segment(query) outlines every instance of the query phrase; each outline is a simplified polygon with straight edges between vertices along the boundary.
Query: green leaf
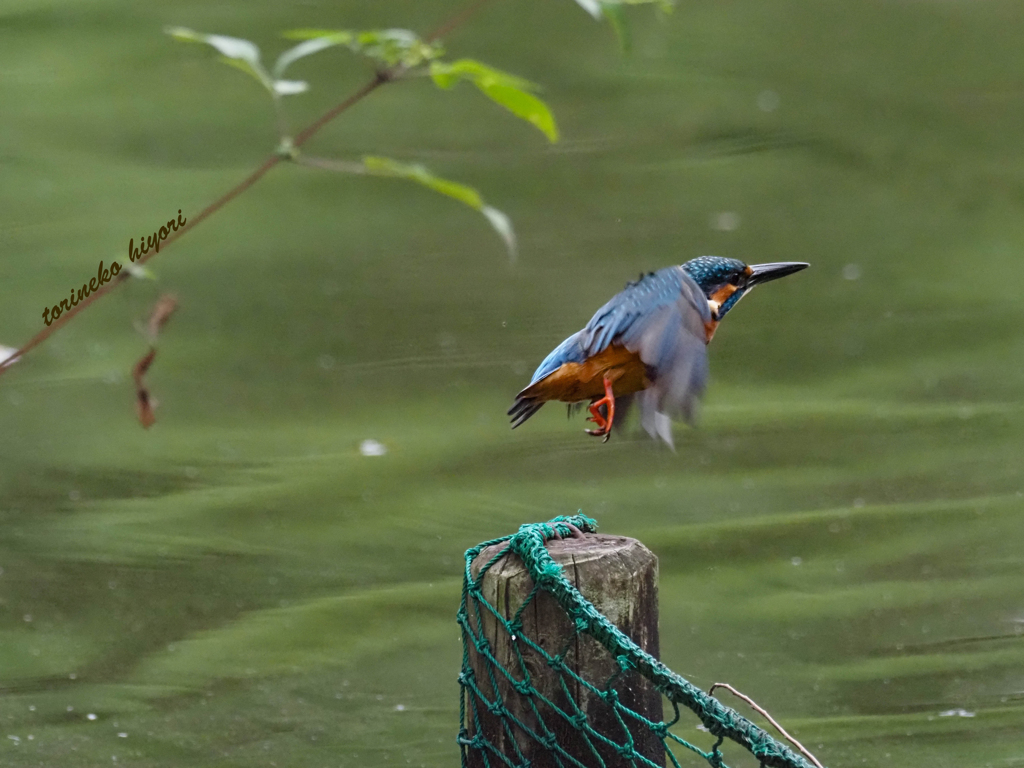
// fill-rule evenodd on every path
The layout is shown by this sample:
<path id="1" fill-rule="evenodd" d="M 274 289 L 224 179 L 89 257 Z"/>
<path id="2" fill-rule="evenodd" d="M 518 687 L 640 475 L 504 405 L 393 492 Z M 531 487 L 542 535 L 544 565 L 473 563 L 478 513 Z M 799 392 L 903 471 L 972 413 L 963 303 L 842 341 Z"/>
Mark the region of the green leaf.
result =
<path id="1" fill-rule="evenodd" d="M 512 259 L 516 257 L 516 238 L 509 218 L 501 211 L 485 204 L 478 191 L 473 188 L 463 184 L 435 176 L 420 164 L 405 164 L 385 157 L 368 156 L 363 158 L 363 163 L 366 173 L 377 176 L 407 179 L 420 184 L 434 191 L 457 200 L 482 213 L 504 241 Z"/>
<path id="2" fill-rule="evenodd" d="M 546 104 L 528 91 L 539 89 L 535 84 L 511 74 L 488 66 L 471 59 L 463 59 L 451 63 L 434 61 L 430 66 L 430 73 L 436 85 L 443 89 L 449 89 L 462 79 L 470 80 L 485 95 L 517 116 L 530 122 L 545 134 L 552 143 L 558 141 L 558 132 L 554 117 Z"/>
<path id="3" fill-rule="evenodd" d="M 157 280 L 156 276 L 149 268 L 144 265 L 138 264 L 127 263 L 121 268 L 127 271 L 130 276 L 134 278 L 140 279 Z"/>
<path id="4" fill-rule="evenodd" d="M 330 47 L 338 45 L 350 45 L 353 36 L 348 33 L 334 33 L 307 40 L 283 52 L 277 59 L 273 72 L 275 78 L 281 78 L 286 70 L 294 61 Z"/>
<path id="5" fill-rule="evenodd" d="M 256 69 L 248 62 L 242 60 L 230 58 L 223 56 L 218 59 L 223 63 L 237 69 L 253 77 L 270 92 L 274 94 L 274 85 L 272 80 L 260 69 Z"/>
<path id="6" fill-rule="evenodd" d="M 0 365 L 5 365 L 3 364 L 11 365 L 18 361 L 20 358 L 10 360 L 10 358 L 14 358 L 18 352 L 18 348 L 13 348 L 0 345 Z M 7 363 L 8 359 L 11 362 Z"/>
<path id="7" fill-rule="evenodd" d="M 168 27 L 164 31 L 178 41 L 202 43 L 210 45 L 222 54 L 221 61 L 252 76 L 271 93 L 275 93 L 273 81 L 261 64 L 259 49 L 255 44 L 247 40 L 219 35 L 199 33 L 185 27 Z"/>
<path id="8" fill-rule="evenodd" d="M 594 17 L 596 20 L 600 20 L 602 16 L 602 6 L 613 5 L 656 5 L 662 12 L 670 13 L 673 9 L 675 0 L 575 0 L 578 4 Z"/>
<path id="9" fill-rule="evenodd" d="M 318 38 L 330 38 L 332 37 L 345 38 L 340 44 L 347 44 L 353 39 L 354 33 L 347 30 L 339 30 L 312 28 L 301 28 L 283 32 L 282 36 L 287 39 L 302 40 L 306 40 Z"/>
<path id="10" fill-rule="evenodd" d="M 469 79 L 475 83 L 484 82 L 501 84 L 522 90 L 531 91 L 539 90 L 539 86 L 527 80 L 495 68 L 491 67 L 473 59 L 461 59 L 454 62 L 444 62 L 436 61 L 431 64 L 430 73 L 435 83 L 443 89 L 452 88 L 460 79 Z"/>
<path id="11" fill-rule="evenodd" d="M 673 11 L 675 0 L 613 0 L 625 5 L 656 5 L 663 13 L 670 13 Z"/>
<path id="12" fill-rule="evenodd" d="M 596 20 L 600 20 L 602 16 L 602 9 L 599 0 L 576 0 L 577 4 L 593 16 Z"/>
<path id="13" fill-rule="evenodd" d="M 383 157 L 367 156 L 362 159 L 367 172 L 372 175 L 402 178 L 414 181 L 438 192 L 458 200 L 477 210 L 481 210 L 484 205 L 479 193 L 472 187 L 437 177 L 432 174 L 423 166 L 419 164 L 406 164 Z"/>
<path id="14" fill-rule="evenodd" d="M 614 31 L 624 52 L 628 52 L 631 45 L 629 26 L 625 11 L 625 5 L 655 5 L 664 12 L 669 13 L 673 10 L 674 0 L 574 0 L 586 11 L 597 20 L 601 20 L 602 16 L 608 20 Z"/>
<path id="15" fill-rule="evenodd" d="M 313 29 L 296 29 L 284 33 L 285 38 L 308 40 L 324 38 L 333 40 L 332 44 L 346 45 L 354 52 L 359 53 L 389 67 L 400 65 L 407 68 L 414 68 L 443 54 L 443 49 L 439 44 L 422 41 L 417 35 L 409 30 L 403 29 L 368 30 L 364 31 Z"/>
<path id="16" fill-rule="evenodd" d="M 484 205 L 481 211 L 505 242 L 511 260 L 514 261 L 517 255 L 517 246 L 516 237 L 509 217 L 501 211 L 493 207 Z"/>
<path id="17" fill-rule="evenodd" d="M 517 116 L 530 122 L 544 133 L 550 142 L 554 143 L 558 141 L 558 130 L 553 116 L 546 104 L 535 96 L 525 91 L 500 84 L 482 85 L 477 85 L 490 99 L 503 106 Z"/>
<path id="18" fill-rule="evenodd" d="M 279 95 L 292 95 L 304 92 L 309 89 L 308 83 L 304 81 L 300 81 L 284 80 L 282 79 L 273 81 L 273 88 L 275 93 Z"/>
<path id="19" fill-rule="evenodd" d="M 215 48 L 223 55 L 230 58 L 245 60 L 255 65 L 259 63 L 260 56 L 258 47 L 250 41 L 238 38 L 200 33 L 185 27 L 167 27 L 165 32 L 179 41 L 203 43 L 208 44 Z"/>
<path id="20" fill-rule="evenodd" d="M 619 42 L 620 48 L 623 52 L 628 53 L 631 48 L 631 37 L 629 25 L 625 12 L 624 7 L 621 3 L 601 2 L 601 9 L 604 15 L 608 20 L 614 31 Z"/>

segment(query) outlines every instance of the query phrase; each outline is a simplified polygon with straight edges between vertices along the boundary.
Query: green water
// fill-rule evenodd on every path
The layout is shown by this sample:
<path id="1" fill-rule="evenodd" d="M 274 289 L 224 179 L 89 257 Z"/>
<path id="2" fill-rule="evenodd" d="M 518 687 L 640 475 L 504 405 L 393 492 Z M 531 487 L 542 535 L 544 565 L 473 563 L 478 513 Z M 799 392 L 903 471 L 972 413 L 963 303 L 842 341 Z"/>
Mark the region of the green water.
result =
<path id="1" fill-rule="evenodd" d="M 662 660 L 699 686 L 728 681 L 765 705 L 829 766 L 1024 766 L 1024 269 L 1024 20 L 1018 2 L 683 2 L 670 18 L 635 12 L 633 56 L 622 59 L 610 34 L 568 0 L 495 0 L 447 43 L 453 56 L 474 56 L 542 83 L 564 137 L 557 146 L 465 87 L 443 94 L 423 80 L 386 87 L 322 132 L 306 149 L 333 157 L 385 154 L 472 184 L 516 223 L 521 260 L 511 268 L 499 240 L 474 211 L 400 181 L 350 178 L 284 166 L 151 263 L 160 283 L 137 282 L 92 308 L 0 379 L 0 758 L 4 766 L 449 766 L 456 764 L 458 633 L 454 621 L 464 549 L 527 523 L 582 509 L 607 531 L 641 538 L 661 559 Z M 247 174 L 274 144 L 271 110 L 259 88 L 197 46 L 174 44 L 159 32 L 166 23 L 250 37 L 274 52 L 276 31 L 301 26 L 431 28 L 457 7 L 439 0 L 286 4 L 4 0 L 0 15 L 0 345 L 15 346 L 42 327 L 40 312 L 179 209 L 188 218 Z M 698 430 L 677 427 L 675 455 L 638 434 L 599 445 L 554 406 L 511 433 L 504 412 L 539 360 L 635 274 L 706 253 L 763 261 L 807 260 L 813 268 L 757 291 L 723 322 L 711 348 L 712 381 Z M 146 345 L 133 327 L 162 290 L 180 297 L 149 378 L 160 420 L 149 432 L 136 424 L 130 369 Z M 292 100 L 296 125 L 309 122 L 366 78 L 366 65 L 335 50 L 294 65 L 314 90 Z M 383 442 L 386 456 L 361 456 L 363 439 Z M 679 734 L 704 744 L 690 720 Z M 753 764 L 732 748 L 730 764 Z"/>

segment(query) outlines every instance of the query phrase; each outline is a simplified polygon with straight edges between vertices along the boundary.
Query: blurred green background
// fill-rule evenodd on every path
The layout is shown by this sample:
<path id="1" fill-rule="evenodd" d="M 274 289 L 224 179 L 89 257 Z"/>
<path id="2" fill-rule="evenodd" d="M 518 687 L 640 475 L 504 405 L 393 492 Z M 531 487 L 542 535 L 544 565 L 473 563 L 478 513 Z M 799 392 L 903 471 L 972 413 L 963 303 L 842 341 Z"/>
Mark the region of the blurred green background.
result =
<path id="1" fill-rule="evenodd" d="M 1024 20 L 1018 2 L 682 1 L 670 16 L 634 9 L 632 55 L 571 0 L 494 0 L 445 42 L 452 58 L 471 56 L 542 83 L 564 137 L 556 146 L 466 85 L 443 93 L 423 79 L 382 88 L 307 144 L 308 152 L 346 159 L 385 154 L 475 186 L 516 224 L 522 253 L 514 267 L 481 215 L 404 181 L 356 178 L 285 165 L 150 263 L 160 282 L 135 281 L 90 309 L 0 379 L 0 758 L 5 766 L 450 766 L 456 763 L 459 580 L 464 549 L 532 522 L 582 509 L 609 532 L 640 537 L 661 559 L 662 660 L 701 687 L 725 680 L 759 700 L 829 766 L 1024 766 L 1024 307 L 1024 145 Z M 180 209 L 188 218 L 248 174 L 276 144 L 270 102 L 255 82 L 161 32 L 169 23 L 256 40 L 270 59 L 287 44 L 277 33 L 295 27 L 432 29 L 461 6 L 451 1 L 158 2 L 2 0 L 0 25 L 0 344 L 16 347 L 42 327 L 40 312 Z M 723 324 L 711 348 L 712 381 L 698 430 L 676 427 L 677 454 L 633 433 L 600 446 L 553 406 L 511 433 L 504 412 L 541 358 L 635 274 L 708 253 L 758 261 L 809 260 L 813 268 L 753 293 Z M 366 62 L 334 49 L 293 65 L 314 89 L 287 101 L 296 126 L 308 123 L 367 79 Z M 146 349 L 136 327 L 161 291 L 180 297 L 150 376 L 159 422 L 147 432 L 136 421 L 130 368 Z M 360 455 L 367 438 L 384 444 L 386 456 Z M 710 745 L 686 718 L 679 734 Z M 729 764 L 753 765 L 733 747 Z"/>

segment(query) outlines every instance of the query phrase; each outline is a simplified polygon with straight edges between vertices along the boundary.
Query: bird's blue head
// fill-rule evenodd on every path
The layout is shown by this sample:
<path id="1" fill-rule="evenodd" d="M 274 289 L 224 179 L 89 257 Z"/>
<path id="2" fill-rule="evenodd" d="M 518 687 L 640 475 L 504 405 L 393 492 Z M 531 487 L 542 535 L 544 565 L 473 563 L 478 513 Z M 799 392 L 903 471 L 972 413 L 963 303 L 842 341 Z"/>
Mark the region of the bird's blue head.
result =
<path id="1" fill-rule="evenodd" d="M 755 286 L 797 272 L 810 265 L 802 262 L 786 262 L 755 265 L 747 265 L 739 260 L 715 256 L 701 256 L 685 263 L 681 266 L 703 291 L 709 302 L 713 319 L 719 321 L 747 293 Z"/>

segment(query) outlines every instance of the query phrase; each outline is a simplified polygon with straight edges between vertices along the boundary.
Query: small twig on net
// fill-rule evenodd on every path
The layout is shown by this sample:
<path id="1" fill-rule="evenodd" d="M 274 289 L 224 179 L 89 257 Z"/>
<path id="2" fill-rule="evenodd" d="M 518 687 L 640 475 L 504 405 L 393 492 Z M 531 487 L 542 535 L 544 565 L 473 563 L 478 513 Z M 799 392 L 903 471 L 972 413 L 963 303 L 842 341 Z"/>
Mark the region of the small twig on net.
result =
<path id="1" fill-rule="evenodd" d="M 785 729 L 771 717 L 769 713 L 757 704 L 749 697 L 733 688 L 730 684 L 722 683 L 715 683 L 708 689 L 708 696 L 712 695 L 716 688 L 724 688 L 745 702 L 753 709 L 766 718 L 779 732 L 783 737 L 797 748 L 801 753 L 815 764 L 819 768 L 824 768 L 814 755 L 807 750 L 801 743 L 787 733 Z"/>

